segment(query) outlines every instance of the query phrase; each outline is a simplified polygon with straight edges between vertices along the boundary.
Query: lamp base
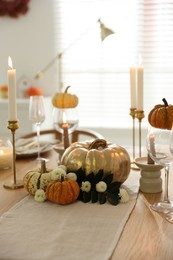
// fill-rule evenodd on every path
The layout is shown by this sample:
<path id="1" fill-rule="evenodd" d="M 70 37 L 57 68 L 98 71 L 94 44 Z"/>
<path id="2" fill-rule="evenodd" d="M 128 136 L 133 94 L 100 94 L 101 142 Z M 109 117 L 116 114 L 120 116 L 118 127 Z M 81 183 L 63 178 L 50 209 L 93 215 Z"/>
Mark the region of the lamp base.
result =
<path id="1" fill-rule="evenodd" d="M 3 185 L 4 188 L 8 189 L 13 190 L 17 189 L 22 188 L 24 187 L 23 182 L 21 180 L 17 180 L 16 183 L 12 182 L 12 181 Z"/>

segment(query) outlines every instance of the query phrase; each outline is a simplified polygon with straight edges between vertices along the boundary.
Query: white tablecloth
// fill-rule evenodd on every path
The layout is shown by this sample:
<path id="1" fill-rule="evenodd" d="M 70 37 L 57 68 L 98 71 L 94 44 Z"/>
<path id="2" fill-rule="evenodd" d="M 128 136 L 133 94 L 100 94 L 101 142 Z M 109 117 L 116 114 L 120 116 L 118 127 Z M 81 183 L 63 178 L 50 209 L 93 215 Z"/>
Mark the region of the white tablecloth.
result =
<path id="1" fill-rule="evenodd" d="M 130 173 L 129 179 L 124 184 L 130 195 L 130 201 L 127 203 L 121 203 L 116 206 L 106 203 L 102 205 L 95 203 L 85 203 L 78 201 L 72 204 L 65 206 L 58 205 L 50 202 L 39 203 L 34 201 L 33 196 L 28 196 L 17 204 L 0 218 L 0 260 L 75 260 L 106 260 L 110 258 L 132 210 L 135 204 L 139 185 L 139 172 Z"/>

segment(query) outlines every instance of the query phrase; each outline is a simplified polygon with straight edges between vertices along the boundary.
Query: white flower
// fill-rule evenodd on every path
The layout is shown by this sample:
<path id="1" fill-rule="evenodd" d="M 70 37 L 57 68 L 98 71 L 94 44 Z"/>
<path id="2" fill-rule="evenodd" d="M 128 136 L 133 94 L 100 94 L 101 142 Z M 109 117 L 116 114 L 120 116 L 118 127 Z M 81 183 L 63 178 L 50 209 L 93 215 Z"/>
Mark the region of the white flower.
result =
<path id="1" fill-rule="evenodd" d="M 75 180 L 76 182 L 77 178 L 77 175 L 73 172 L 69 172 L 67 175 L 68 178 L 72 180 Z"/>
<path id="2" fill-rule="evenodd" d="M 89 192 L 91 189 L 91 183 L 88 181 L 84 181 L 86 182 L 82 182 L 81 190 L 87 192 Z"/>
<path id="3" fill-rule="evenodd" d="M 107 184 L 103 181 L 101 181 L 97 183 L 96 186 L 96 191 L 99 192 L 105 192 L 107 188 Z"/>
<path id="4" fill-rule="evenodd" d="M 59 179 L 60 181 L 62 175 L 63 176 L 65 177 L 66 176 L 66 172 L 62 167 L 58 166 L 58 167 L 50 172 L 51 180 L 58 180 Z"/>
<path id="5" fill-rule="evenodd" d="M 36 200 L 34 201 L 40 202 L 44 202 L 46 199 L 46 195 L 43 189 L 38 189 L 35 193 L 34 199 Z"/>
<path id="6" fill-rule="evenodd" d="M 57 166 L 65 170 L 66 172 L 67 168 L 65 165 L 64 165 L 59 165 Z"/>
<path id="7" fill-rule="evenodd" d="M 127 191 L 123 188 L 120 188 L 120 192 L 119 195 L 121 199 L 120 198 L 120 202 L 125 203 L 129 201 L 129 195 Z"/>

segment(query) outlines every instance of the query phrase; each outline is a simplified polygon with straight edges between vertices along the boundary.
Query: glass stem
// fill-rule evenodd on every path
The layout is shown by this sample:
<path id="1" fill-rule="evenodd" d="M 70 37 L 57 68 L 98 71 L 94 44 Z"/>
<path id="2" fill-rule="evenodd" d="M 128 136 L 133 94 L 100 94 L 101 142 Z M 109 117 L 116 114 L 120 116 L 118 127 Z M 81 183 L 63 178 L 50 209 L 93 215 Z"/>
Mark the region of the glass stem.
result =
<path id="1" fill-rule="evenodd" d="M 165 187 L 164 198 L 164 202 L 168 202 L 169 203 L 170 202 L 168 192 L 168 187 L 169 173 L 169 166 L 165 166 Z"/>
<path id="2" fill-rule="evenodd" d="M 38 152 L 38 158 L 40 158 L 40 125 L 38 124 L 36 125 L 37 133 L 37 138 Z"/>

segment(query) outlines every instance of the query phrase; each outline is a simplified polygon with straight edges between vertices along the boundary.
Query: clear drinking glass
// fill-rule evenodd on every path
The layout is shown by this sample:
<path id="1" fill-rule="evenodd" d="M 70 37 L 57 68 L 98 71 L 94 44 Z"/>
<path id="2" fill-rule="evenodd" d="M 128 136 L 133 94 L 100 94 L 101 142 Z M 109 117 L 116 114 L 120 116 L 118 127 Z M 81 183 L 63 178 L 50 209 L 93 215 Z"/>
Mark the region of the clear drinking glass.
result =
<path id="1" fill-rule="evenodd" d="M 29 110 L 29 118 L 34 126 L 36 126 L 37 132 L 37 136 L 38 150 L 38 154 L 37 159 L 39 160 L 44 159 L 40 157 L 40 129 L 41 125 L 45 120 L 45 113 L 44 100 L 43 96 L 32 96 L 30 97 Z"/>
<path id="2" fill-rule="evenodd" d="M 172 166 L 173 159 L 170 150 L 170 145 L 171 131 L 169 130 L 150 127 L 147 136 L 146 144 L 147 148 L 147 150 L 151 158 L 158 164 L 164 166 L 165 174 L 165 183 L 163 199 L 160 201 L 151 205 L 151 209 L 155 210 L 154 211 L 166 213 L 173 209 L 173 204 L 169 199 L 168 191 L 169 171 L 171 164 Z"/>
<path id="3" fill-rule="evenodd" d="M 55 128 L 55 129 L 61 133 L 63 133 L 63 123 L 69 123 L 68 124 L 68 133 L 70 134 L 77 128 L 79 119 L 78 118 L 78 114 L 76 108 L 64 108 L 62 109 L 54 108 L 53 113 L 53 120 Z M 65 119 L 65 122 L 64 121 Z"/>

